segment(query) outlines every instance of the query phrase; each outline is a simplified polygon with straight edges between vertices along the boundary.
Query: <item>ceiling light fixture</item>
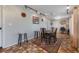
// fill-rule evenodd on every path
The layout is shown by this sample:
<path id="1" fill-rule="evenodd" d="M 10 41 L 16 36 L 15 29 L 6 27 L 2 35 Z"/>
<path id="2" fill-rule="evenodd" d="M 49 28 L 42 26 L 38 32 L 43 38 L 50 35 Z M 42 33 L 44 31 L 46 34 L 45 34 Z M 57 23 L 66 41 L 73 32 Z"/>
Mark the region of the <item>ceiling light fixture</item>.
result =
<path id="1" fill-rule="evenodd" d="M 70 7 L 71 6 L 67 5 L 66 9 L 70 9 Z"/>
<path id="2" fill-rule="evenodd" d="M 25 8 L 28 8 L 32 10 L 38 14 L 45 16 L 47 16 L 45 14 L 40 12 L 37 10 L 26 5 L 25 4 Z"/>
<path id="3" fill-rule="evenodd" d="M 69 12 L 70 6 L 68 4 L 66 10 L 67 8 L 67 14 L 69 14 Z"/>
<path id="4" fill-rule="evenodd" d="M 69 5 L 68 7 L 67 5 L 67 9 L 70 9 Z"/>

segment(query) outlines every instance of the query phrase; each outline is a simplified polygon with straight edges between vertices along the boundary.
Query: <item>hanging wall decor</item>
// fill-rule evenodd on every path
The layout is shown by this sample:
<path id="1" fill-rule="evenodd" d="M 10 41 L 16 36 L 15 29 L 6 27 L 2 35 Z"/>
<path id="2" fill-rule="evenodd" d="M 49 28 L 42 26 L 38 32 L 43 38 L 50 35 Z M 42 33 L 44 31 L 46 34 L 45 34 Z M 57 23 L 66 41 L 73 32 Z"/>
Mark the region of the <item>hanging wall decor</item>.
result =
<path id="1" fill-rule="evenodd" d="M 33 24 L 39 24 L 39 17 L 37 16 L 33 16 L 32 19 L 33 20 Z"/>
<path id="2" fill-rule="evenodd" d="M 26 17 L 26 13 L 22 12 L 21 15 L 22 17 Z"/>

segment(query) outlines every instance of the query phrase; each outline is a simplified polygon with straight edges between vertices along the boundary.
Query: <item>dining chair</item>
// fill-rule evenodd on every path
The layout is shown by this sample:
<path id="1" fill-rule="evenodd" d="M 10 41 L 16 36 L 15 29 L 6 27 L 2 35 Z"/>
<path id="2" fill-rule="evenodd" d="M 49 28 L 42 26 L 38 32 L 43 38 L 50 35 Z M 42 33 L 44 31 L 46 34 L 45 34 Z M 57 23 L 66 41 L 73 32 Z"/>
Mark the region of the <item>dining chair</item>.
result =
<path id="1" fill-rule="evenodd" d="M 44 39 L 45 43 L 46 44 L 50 44 L 51 42 L 51 33 L 45 33 L 45 41 Z"/>
<path id="2" fill-rule="evenodd" d="M 45 36 L 46 28 L 40 28 L 41 36 L 41 40 L 42 42 L 45 38 Z"/>
<path id="3" fill-rule="evenodd" d="M 57 28 L 56 28 L 54 33 L 53 34 L 54 44 L 57 40 Z"/>
<path id="4" fill-rule="evenodd" d="M 39 31 L 34 31 L 34 38 L 37 39 L 38 39 L 39 35 Z"/>
<path id="5" fill-rule="evenodd" d="M 52 43 L 52 38 L 54 42 L 54 44 L 57 40 L 57 28 L 54 28 L 55 31 L 54 32 L 46 33 L 45 34 L 45 40 L 46 44 L 48 44 Z"/>

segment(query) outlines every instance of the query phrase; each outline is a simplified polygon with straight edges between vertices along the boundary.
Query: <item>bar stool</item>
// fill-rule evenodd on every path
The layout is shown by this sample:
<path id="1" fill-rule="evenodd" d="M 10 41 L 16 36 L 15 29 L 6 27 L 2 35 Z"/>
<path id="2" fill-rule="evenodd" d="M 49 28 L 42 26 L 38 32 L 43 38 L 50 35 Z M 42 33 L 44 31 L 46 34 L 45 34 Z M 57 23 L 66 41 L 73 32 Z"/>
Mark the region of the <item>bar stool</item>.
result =
<path id="1" fill-rule="evenodd" d="M 21 47 L 22 41 L 22 34 L 20 32 L 18 35 L 18 45 L 20 45 Z"/>
<path id="2" fill-rule="evenodd" d="M 24 33 L 24 42 L 28 42 L 27 37 L 27 33 Z"/>
<path id="3" fill-rule="evenodd" d="M 38 39 L 39 33 L 39 31 L 34 31 L 34 38 Z"/>

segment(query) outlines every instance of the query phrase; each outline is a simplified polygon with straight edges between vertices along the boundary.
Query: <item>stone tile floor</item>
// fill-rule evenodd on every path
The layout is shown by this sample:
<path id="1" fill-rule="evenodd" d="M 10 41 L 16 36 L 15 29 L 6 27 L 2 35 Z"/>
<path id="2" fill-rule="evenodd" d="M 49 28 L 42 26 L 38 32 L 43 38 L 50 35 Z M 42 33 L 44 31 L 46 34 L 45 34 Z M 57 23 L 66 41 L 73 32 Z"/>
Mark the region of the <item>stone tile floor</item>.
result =
<path id="1" fill-rule="evenodd" d="M 2 49 L 1 53 L 47 53 L 49 52 L 45 50 L 35 44 L 30 41 L 27 43 L 22 43 L 22 46 L 15 45 L 4 49 Z M 77 50 L 71 47 L 71 40 L 67 37 L 65 36 L 67 35 L 62 35 L 62 37 L 63 41 L 62 41 L 60 46 L 58 50 L 58 53 L 77 53 Z M 59 37 L 60 37 L 60 36 L 59 35 Z"/>
<path id="2" fill-rule="evenodd" d="M 78 52 L 77 49 L 76 49 L 71 46 L 72 42 L 72 41 L 73 40 L 69 39 L 69 35 L 68 37 L 64 37 L 63 41 L 62 42 L 58 51 L 58 53 L 77 53 Z"/>
<path id="3" fill-rule="evenodd" d="M 27 43 L 23 43 L 22 46 L 14 45 L 14 46 L 3 49 L 2 53 L 44 53 L 48 52 L 44 50 L 31 42 Z"/>

